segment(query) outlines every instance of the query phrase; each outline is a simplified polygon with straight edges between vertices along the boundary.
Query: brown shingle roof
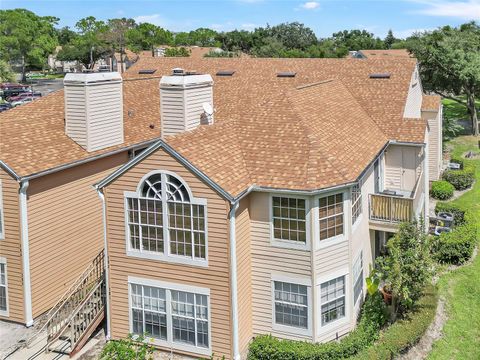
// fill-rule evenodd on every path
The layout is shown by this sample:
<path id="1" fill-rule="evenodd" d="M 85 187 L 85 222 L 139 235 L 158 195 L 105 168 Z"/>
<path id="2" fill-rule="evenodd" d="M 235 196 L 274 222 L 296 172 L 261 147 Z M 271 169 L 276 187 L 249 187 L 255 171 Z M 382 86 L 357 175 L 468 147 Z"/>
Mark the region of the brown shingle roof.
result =
<path id="1" fill-rule="evenodd" d="M 435 95 L 423 95 L 422 104 L 421 110 L 425 111 L 438 111 L 441 105 L 441 96 Z"/>
<path id="2" fill-rule="evenodd" d="M 390 58 L 393 57 L 412 58 L 413 56 L 405 49 L 390 49 L 386 50 L 360 50 L 360 52 L 366 56 L 368 58 L 377 57 L 375 58 L 384 57 Z"/>
<path id="3" fill-rule="evenodd" d="M 214 89 L 215 124 L 167 139 L 168 143 L 199 169 L 232 194 L 237 194 L 251 184 L 279 188 L 312 189 L 353 181 L 388 140 L 423 142 L 425 123 L 421 120 L 406 120 L 402 117 L 411 76 L 416 62 L 411 59 L 380 59 L 361 61 L 354 59 L 228 59 L 141 58 L 124 75 L 124 108 L 125 146 L 150 140 L 160 137 L 159 78 L 177 67 L 212 74 L 215 82 Z M 115 149 L 121 146 L 88 153 L 64 134 L 63 91 L 0 114 L 0 157 L 21 176 L 27 175 Z M 276 78 L 277 71 L 292 71 L 298 74 L 293 78 Z M 390 79 L 369 79 L 369 73 L 391 73 Z M 236 70 L 232 77 L 214 77 L 218 70 Z M 157 69 L 154 75 L 138 75 L 138 69 Z"/>

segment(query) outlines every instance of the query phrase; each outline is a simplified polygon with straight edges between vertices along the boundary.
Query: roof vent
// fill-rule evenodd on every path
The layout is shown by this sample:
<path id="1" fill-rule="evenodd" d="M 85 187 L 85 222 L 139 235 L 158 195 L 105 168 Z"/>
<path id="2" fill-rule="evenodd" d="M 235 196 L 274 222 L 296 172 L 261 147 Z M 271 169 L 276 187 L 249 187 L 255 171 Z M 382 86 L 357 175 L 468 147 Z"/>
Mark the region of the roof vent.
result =
<path id="1" fill-rule="evenodd" d="M 175 68 L 173 69 L 172 70 L 172 75 L 184 75 L 185 73 L 184 69 L 182 68 Z"/>
<path id="2" fill-rule="evenodd" d="M 124 139 L 123 128 L 123 110 L 122 77 L 118 72 L 103 72 L 101 73 L 67 73 L 64 79 L 65 123 L 65 131 L 68 136 L 89 152 L 98 150 L 123 143 Z"/>
<path id="3" fill-rule="evenodd" d="M 233 70 L 221 70 L 216 73 L 216 76 L 234 76 L 232 75 L 236 72 Z"/>
<path id="4" fill-rule="evenodd" d="M 372 73 L 374 74 L 370 74 L 369 77 L 371 79 L 389 79 L 391 75 L 390 73 Z"/>
<path id="5" fill-rule="evenodd" d="M 213 80 L 211 76 L 207 74 L 199 75 L 182 76 L 186 73 L 167 76 L 163 76 L 160 81 L 160 104 L 162 131 L 162 136 L 172 135 L 197 128 L 200 124 L 211 124 L 214 122 L 213 115 Z"/>
<path id="6" fill-rule="evenodd" d="M 278 72 L 277 75 L 277 77 L 288 78 L 292 78 L 296 76 L 296 72 Z"/>
<path id="7" fill-rule="evenodd" d="M 139 74 L 154 74 L 156 71 L 156 69 L 141 69 L 143 70 L 139 70 L 138 73 Z"/>

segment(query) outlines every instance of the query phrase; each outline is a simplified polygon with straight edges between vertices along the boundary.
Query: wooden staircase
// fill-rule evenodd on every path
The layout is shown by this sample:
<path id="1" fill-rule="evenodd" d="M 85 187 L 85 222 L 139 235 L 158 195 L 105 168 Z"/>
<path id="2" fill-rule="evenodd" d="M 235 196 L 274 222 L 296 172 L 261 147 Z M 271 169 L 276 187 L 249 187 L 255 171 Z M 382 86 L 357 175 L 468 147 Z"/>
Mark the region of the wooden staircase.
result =
<path id="1" fill-rule="evenodd" d="M 43 343 L 42 349 L 44 353 L 53 352 L 72 356 L 81 349 L 104 318 L 105 308 L 105 261 L 103 249 L 82 274 L 71 286 L 49 312 L 46 317 L 47 319 L 45 323 L 26 343 L 25 348 L 38 348 L 38 343 Z M 38 357 L 38 350 L 35 354 L 26 358 L 31 359 Z"/>

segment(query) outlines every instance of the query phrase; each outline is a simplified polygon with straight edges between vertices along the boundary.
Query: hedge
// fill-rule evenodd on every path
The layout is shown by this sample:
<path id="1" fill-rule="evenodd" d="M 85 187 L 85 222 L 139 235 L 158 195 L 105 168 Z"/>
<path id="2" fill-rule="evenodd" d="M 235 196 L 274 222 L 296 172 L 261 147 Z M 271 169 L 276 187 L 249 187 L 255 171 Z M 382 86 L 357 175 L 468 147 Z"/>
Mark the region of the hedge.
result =
<path id="1" fill-rule="evenodd" d="M 440 212 L 448 212 L 453 214 L 454 216 L 454 224 L 457 226 L 461 225 L 465 223 L 465 210 L 464 210 L 457 205 L 447 202 L 437 202 L 437 203 L 435 207 L 435 213 L 437 214 Z"/>
<path id="2" fill-rule="evenodd" d="M 454 186 L 448 182 L 446 181 L 434 181 L 431 186 L 430 195 L 435 199 L 442 200 L 446 200 L 452 197 L 454 192 Z"/>
<path id="3" fill-rule="evenodd" d="M 370 360 L 389 360 L 393 358 L 397 355 L 403 353 L 417 343 L 424 334 L 432 322 L 435 316 L 438 298 L 437 289 L 431 285 L 426 288 L 424 296 L 418 302 L 415 310 L 411 312 L 408 318 L 399 320 L 383 331 L 380 335 L 379 339 L 371 346 L 357 354 L 351 359 Z"/>
<path id="4" fill-rule="evenodd" d="M 458 265 L 462 264 L 471 258 L 477 241 L 476 236 L 477 231 L 475 221 L 466 216 L 467 221 L 463 224 L 454 228 L 453 231 L 447 233 L 443 233 L 433 241 L 433 255 L 436 260 L 441 263 Z"/>
<path id="5" fill-rule="evenodd" d="M 456 190 L 464 190 L 470 187 L 473 183 L 475 179 L 475 167 L 470 163 L 465 163 L 462 170 L 445 170 L 442 176 L 442 179 L 449 182 L 454 186 Z"/>
<path id="6" fill-rule="evenodd" d="M 378 337 L 380 329 L 387 320 L 384 303 L 381 295 L 378 293 L 373 296 L 368 296 L 362 308 L 362 313 L 357 328 L 339 342 L 317 343 L 278 339 L 270 335 L 265 335 L 257 336 L 252 342 L 249 347 L 248 360 L 321 360 L 347 358 L 356 354 L 367 347 L 375 341 Z"/>

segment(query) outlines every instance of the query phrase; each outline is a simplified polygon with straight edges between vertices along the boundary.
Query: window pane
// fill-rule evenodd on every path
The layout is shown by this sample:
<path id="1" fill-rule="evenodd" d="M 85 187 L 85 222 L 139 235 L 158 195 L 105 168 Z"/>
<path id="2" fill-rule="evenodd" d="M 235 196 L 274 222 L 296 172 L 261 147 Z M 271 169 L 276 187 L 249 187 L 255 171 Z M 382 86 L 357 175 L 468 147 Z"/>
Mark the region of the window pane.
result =
<path id="1" fill-rule="evenodd" d="M 274 281 L 275 321 L 278 324 L 302 328 L 308 328 L 308 310 L 307 287 L 302 285 Z"/>
<path id="2" fill-rule="evenodd" d="M 319 199 L 319 212 L 320 240 L 326 239 L 343 234 L 344 230 L 343 229 L 343 194 L 336 194 L 338 195 L 333 195 Z"/>
<path id="3" fill-rule="evenodd" d="M 321 284 L 321 321 L 322 325 L 324 325 L 341 318 L 345 316 L 345 277 L 343 276 L 331 280 Z"/>
<path id="4" fill-rule="evenodd" d="M 306 204 L 304 199 L 300 199 L 280 197 L 273 197 L 272 200 L 273 210 L 272 208 L 273 234 L 274 238 L 280 240 L 296 241 L 306 243 L 306 234 L 300 234 L 299 230 L 305 232 L 306 215 Z"/>

